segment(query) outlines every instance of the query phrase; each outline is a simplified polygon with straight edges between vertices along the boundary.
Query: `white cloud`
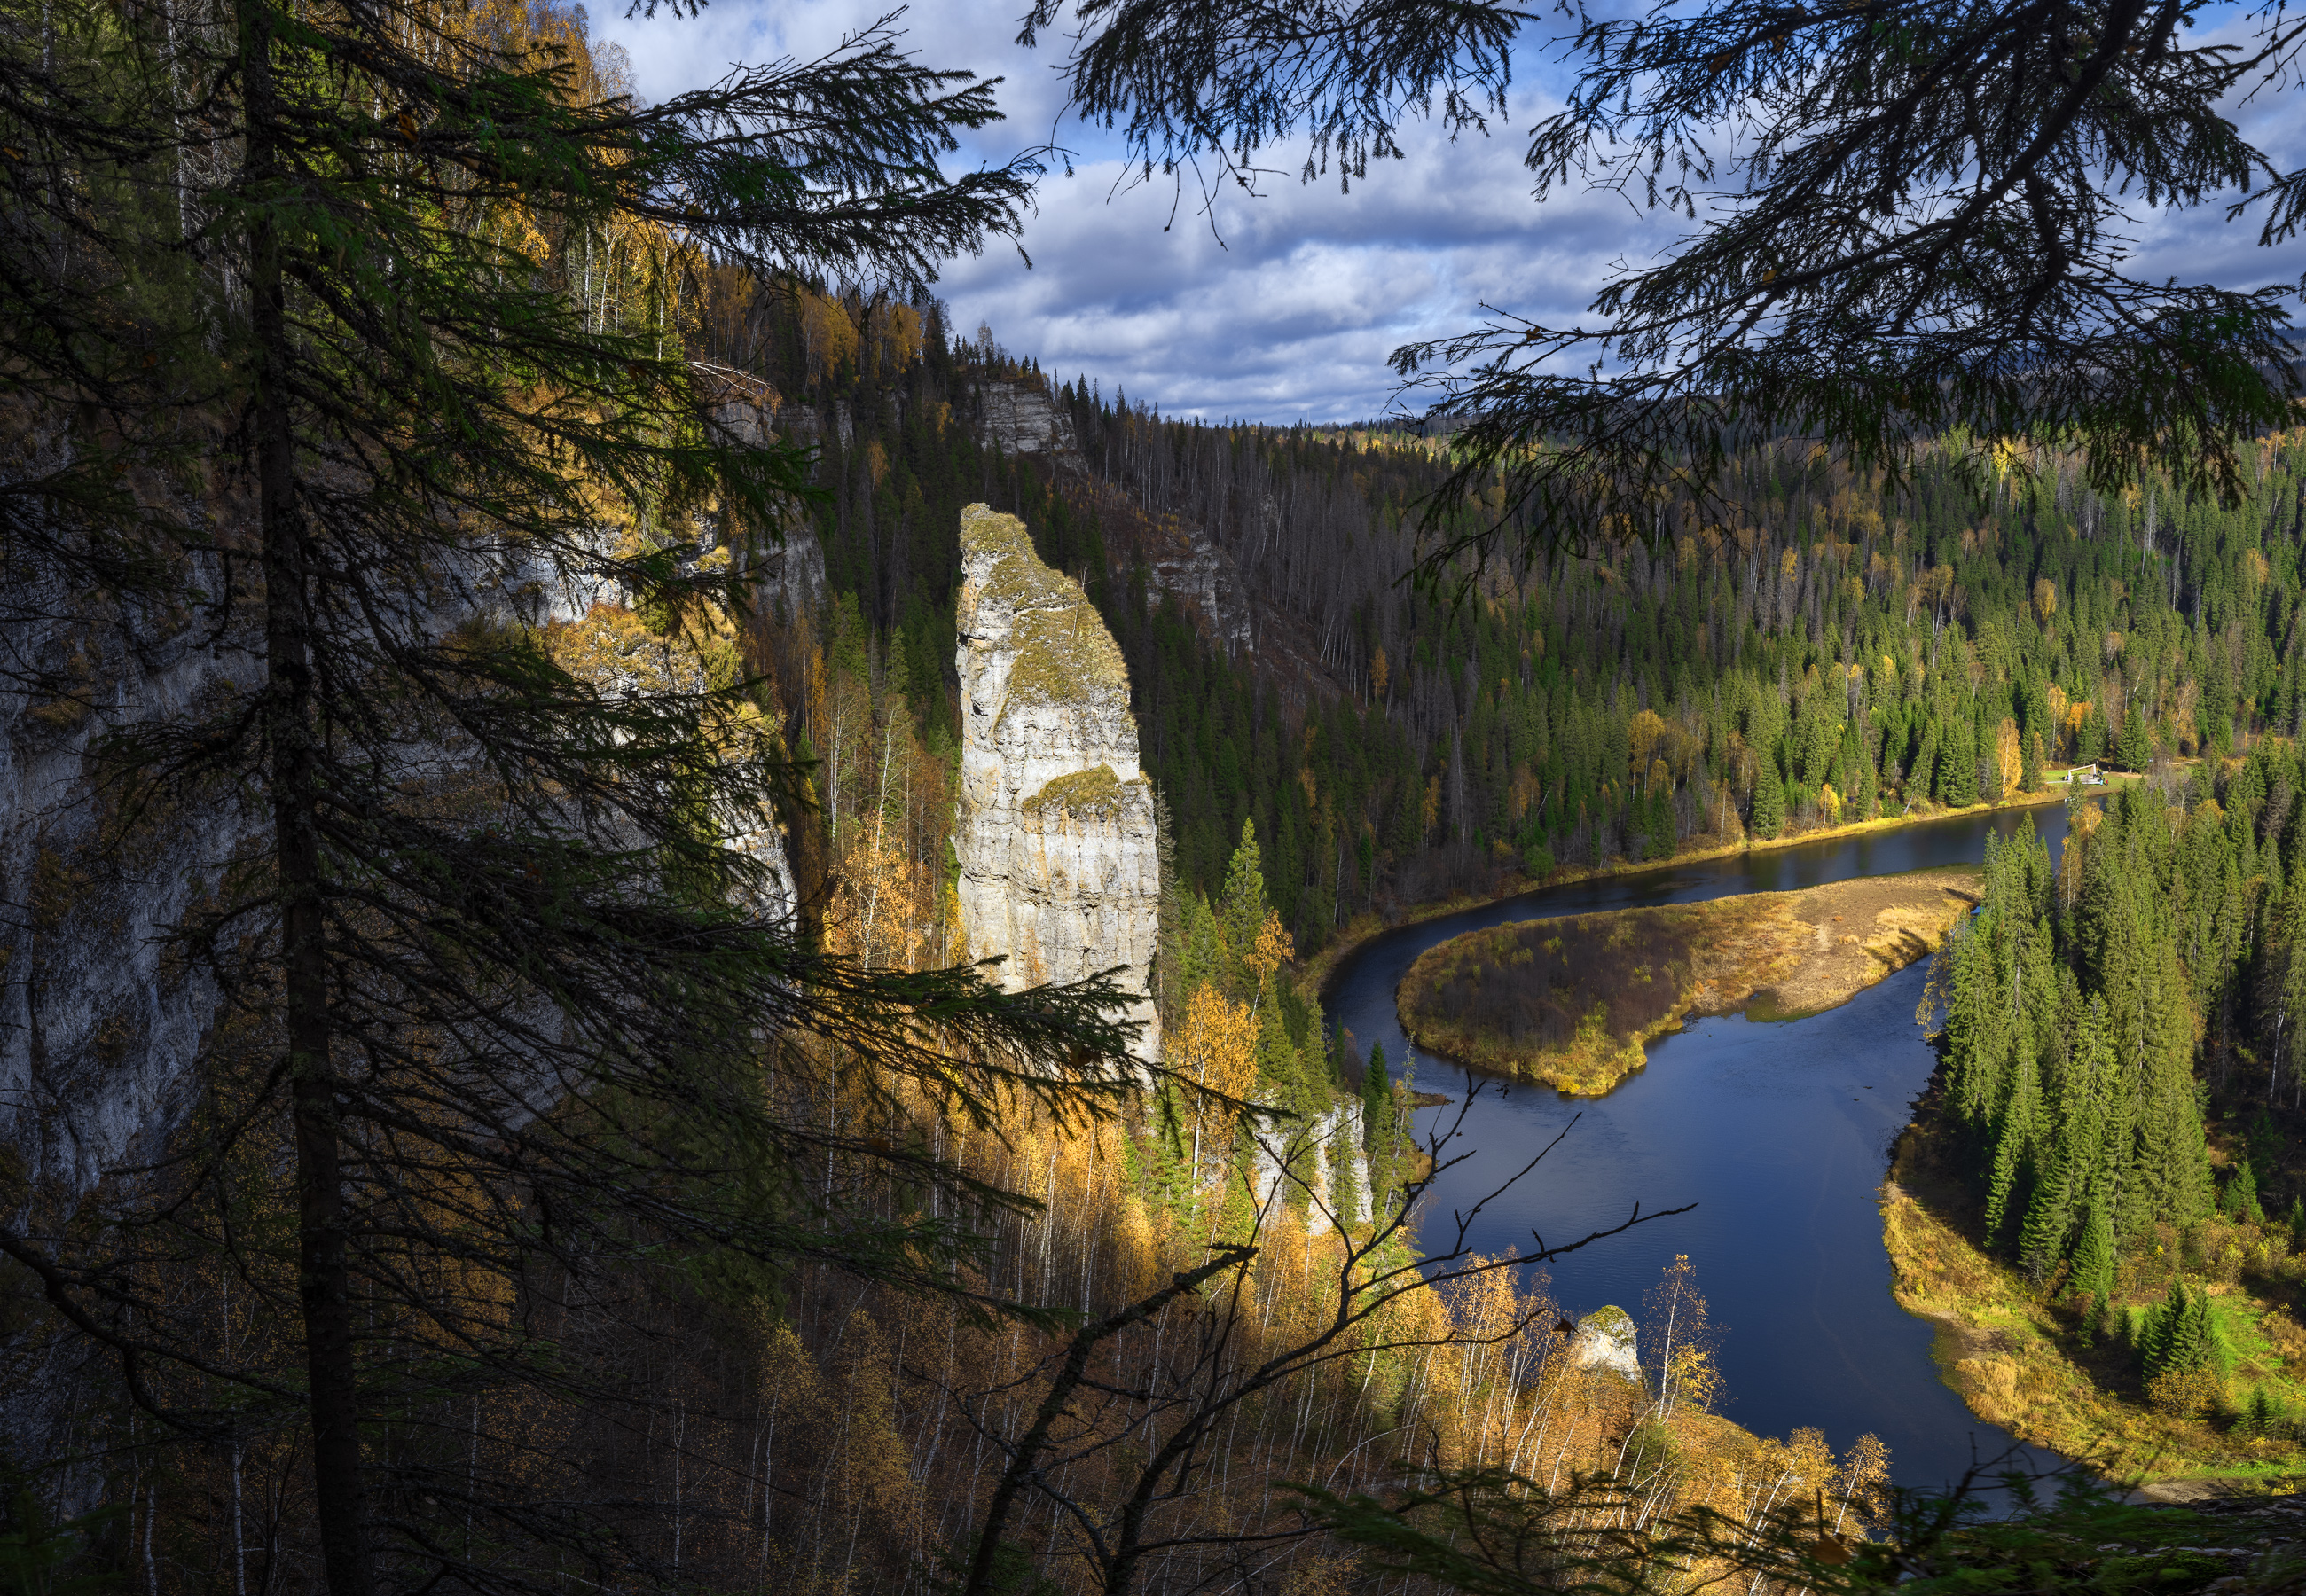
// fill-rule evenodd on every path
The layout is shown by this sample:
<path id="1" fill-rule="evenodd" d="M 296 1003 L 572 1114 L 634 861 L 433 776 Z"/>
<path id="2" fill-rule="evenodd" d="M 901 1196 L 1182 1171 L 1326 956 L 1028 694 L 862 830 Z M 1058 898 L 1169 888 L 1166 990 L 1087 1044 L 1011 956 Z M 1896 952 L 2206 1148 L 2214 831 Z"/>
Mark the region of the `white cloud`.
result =
<path id="1" fill-rule="evenodd" d="M 1396 391 L 1385 358 L 1400 343 L 1467 328 L 1485 303 L 1554 323 L 1575 320 L 1615 266 L 1643 264 L 1679 234 L 1672 220 L 1643 216 L 1614 195 L 1568 193 L 1534 204 L 1518 133 L 1542 113 L 1546 73 L 1517 89 L 1513 120 L 1495 136 L 1448 142 L 1422 127 L 1409 130 L 1406 159 L 1381 164 L 1342 195 L 1335 174 L 1302 185 L 1287 156 L 1253 199 L 1230 188 L 1217 198 L 1213 229 L 1196 188 L 1128 182 L 1099 131 L 1058 124 L 1053 50 L 1024 51 L 1012 42 L 1024 0 L 940 0 L 904 13 L 905 45 L 927 62 L 1005 78 L 1000 95 L 1011 118 L 972 143 L 962 160 L 995 162 L 1053 137 L 1080 150 L 1072 176 L 1052 170 L 1021 236 L 1033 268 L 1005 244 L 952 264 L 939 287 L 961 329 L 988 321 L 1002 345 L 1063 376 L 1082 373 L 1170 413 L 1276 422 L 1360 418 L 1378 414 Z M 596 31 L 628 48 L 641 93 L 655 99 L 715 79 L 733 62 L 816 54 L 882 13 L 854 0 L 720 0 L 697 19 L 596 18 Z M 2306 249 L 2258 250 L 2256 220 L 2229 226 L 2208 207 L 2182 216 L 2146 216 L 2136 231 L 2140 276 L 2209 277 L 2238 286 L 2298 280 Z M 2293 103 L 2285 96 L 2243 110 L 2246 131 L 2278 149 L 2298 144 Z"/>

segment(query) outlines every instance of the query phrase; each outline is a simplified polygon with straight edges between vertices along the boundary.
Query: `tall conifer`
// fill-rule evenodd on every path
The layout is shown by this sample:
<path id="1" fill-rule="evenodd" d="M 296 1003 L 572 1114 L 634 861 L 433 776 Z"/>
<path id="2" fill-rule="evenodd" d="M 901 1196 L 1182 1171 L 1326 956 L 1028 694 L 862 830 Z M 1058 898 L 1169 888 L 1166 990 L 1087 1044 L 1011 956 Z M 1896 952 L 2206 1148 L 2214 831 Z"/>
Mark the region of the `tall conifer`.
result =
<path id="1" fill-rule="evenodd" d="M 1361 1096 L 1362 1110 L 1362 1138 L 1364 1146 L 1372 1148 L 1379 1147 L 1389 1133 L 1395 1097 L 1381 1043 L 1373 1043 L 1365 1071 Z"/>
<path id="2" fill-rule="evenodd" d="M 2090 1207 L 2072 1256 L 2074 1288 L 2101 1300 L 2114 1290 L 2116 1262 L 2114 1240 L 2104 1204 L 2093 1203 Z"/>
<path id="3" fill-rule="evenodd" d="M 1111 988 L 1004 995 L 975 971 L 875 972 L 822 952 L 788 912 L 757 835 L 807 791 L 740 669 L 611 688 L 572 667 L 536 594 L 618 592 L 665 646 L 749 604 L 786 528 L 813 495 L 807 451 L 774 439 L 683 350 L 675 285 L 706 260 L 746 264 L 766 279 L 828 269 L 907 281 L 1017 227 L 1029 169 L 938 170 L 958 133 L 997 120 L 988 87 L 917 64 L 877 26 L 815 60 L 737 68 L 713 86 L 646 107 L 604 86 L 577 55 L 569 14 L 547 5 L 489 13 L 393 0 L 240 0 L 149 26 L 67 0 L 44 13 L 51 52 L 89 28 L 146 56 L 131 79 L 156 206 L 88 202 L 85 147 L 62 168 L 94 326 L 126 326 L 149 257 L 175 261 L 176 324 L 135 365 L 206 350 L 167 395 L 119 388 L 111 428 L 166 436 L 196 416 L 215 491 L 115 499 L 105 540 L 142 553 L 107 576 L 139 582 L 223 672 L 200 689 L 97 740 L 119 818 L 244 807 L 246 843 L 218 842 L 170 954 L 207 971 L 222 1000 L 190 1083 L 194 1133 L 85 1224 L 16 1215 L 0 1238 L 75 1328 L 117 1355 L 141 1402 L 184 1435 L 275 1436 L 303 1471 L 319 1573 L 334 1596 L 392 1588 L 542 1589 L 581 1564 L 605 1587 L 654 1579 L 623 1524 L 470 1456 L 539 1458 L 533 1416 L 587 1392 L 618 1404 L 653 1399 L 599 1363 L 585 1325 L 639 1273 L 707 1255 L 764 1279 L 806 1259 L 990 1306 L 958 1266 L 986 1252 L 989 1215 L 1029 1205 L 883 1131 L 909 1089 L 969 1114 L 1021 1089 L 1062 1116 L 1127 1088 Z M 88 555 L 50 519 L 10 525 L 9 592 L 78 590 Z M 229 1279 L 265 1333 L 218 1340 L 211 1302 L 185 1281 Z M 848 1115 L 787 1115 L 791 1094 L 843 1070 Z M 933 1219 L 899 1218 L 872 1195 L 891 1176 L 937 1191 Z M 26 115 L 14 30 L 4 42 L 9 165 Z M 245 1225 L 251 1171 L 262 1172 L 271 1221 Z"/>

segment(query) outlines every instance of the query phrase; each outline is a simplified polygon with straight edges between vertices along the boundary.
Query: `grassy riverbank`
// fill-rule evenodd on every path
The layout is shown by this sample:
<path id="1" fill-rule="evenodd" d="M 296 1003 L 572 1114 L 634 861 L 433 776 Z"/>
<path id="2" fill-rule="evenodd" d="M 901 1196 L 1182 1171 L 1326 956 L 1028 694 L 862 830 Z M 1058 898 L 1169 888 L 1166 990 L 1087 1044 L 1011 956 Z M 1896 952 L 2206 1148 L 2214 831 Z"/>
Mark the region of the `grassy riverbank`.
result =
<path id="1" fill-rule="evenodd" d="M 2306 1450 L 2293 1424 L 2256 1425 L 2250 1413 L 2260 1393 L 2273 1412 L 2297 1413 L 2306 1403 L 2306 1256 L 2294 1255 L 2287 1225 L 2208 1218 L 2182 1230 L 2165 1224 L 2125 1247 L 2105 1317 L 2063 1288 L 2064 1267 L 2039 1286 L 1977 1244 L 1985 1224 L 1980 1200 L 1951 1172 L 1930 1099 L 1900 1139 L 1882 1196 L 1884 1241 L 1893 1266 L 1893 1293 L 1900 1305 L 1939 1327 L 1934 1353 L 1943 1376 L 1978 1416 L 2032 1443 L 2095 1461 L 2116 1476 L 2148 1480 L 2151 1492 L 2181 1497 L 2203 1481 L 2238 1489 L 2298 1489 L 2306 1482 Z M 2232 1361 L 2213 1375 L 2151 1387 L 2142 1379 L 2130 1329 L 2181 1280 L 2208 1296 Z"/>
<path id="2" fill-rule="evenodd" d="M 1342 963 L 1368 942 L 1389 932 L 1493 904 L 1538 890 L 1597 879 L 1875 834 L 1961 816 L 2037 808 L 2063 804 L 2067 791 L 2062 784 L 2034 794 L 2015 794 L 2003 801 L 1953 809 L 1931 807 L 1926 812 L 1808 829 L 1774 838 L 1712 842 L 1695 836 L 1670 857 L 1636 861 L 1620 859 L 1598 866 L 1562 866 L 1540 878 L 1512 871 L 1489 893 L 1460 892 L 1405 907 L 1388 916 L 1367 911 L 1354 917 L 1317 955 L 1302 962 L 1295 975 L 1301 989 L 1327 1002 L 1328 985 Z"/>
<path id="3" fill-rule="evenodd" d="M 1559 919 L 1518 922 L 1465 934 L 1426 952 L 1412 966 L 1398 989 L 1402 1025 L 1415 1045 L 1440 1055 L 1580 1094 L 1605 1092 L 1644 1062 L 1646 1044 L 1695 1014 L 1747 1011 L 1758 1018 L 1789 1019 L 1838 1006 L 1863 988 L 1931 953 L 1975 903 L 1978 873 L 1968 866 L 1944 866 L 1902 875 L 1842 881 L 1798 892 L 1744 894 L 1697 903 L 1622 909 Z"/>

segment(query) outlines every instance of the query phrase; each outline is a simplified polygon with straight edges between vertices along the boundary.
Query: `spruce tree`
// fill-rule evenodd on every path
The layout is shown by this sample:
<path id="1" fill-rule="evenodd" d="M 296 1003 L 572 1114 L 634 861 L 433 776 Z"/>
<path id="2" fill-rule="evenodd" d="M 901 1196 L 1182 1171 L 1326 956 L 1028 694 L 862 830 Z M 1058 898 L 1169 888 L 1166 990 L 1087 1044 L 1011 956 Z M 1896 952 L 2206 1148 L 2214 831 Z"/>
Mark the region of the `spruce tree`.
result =
<path id="1" fill-rule="evenodd" d="M 1364 1146 L 1372 1149 L 1379 1147 L 1389 1133 L 1394 1103 L 1394 1096 L 1381 1043 L 1373 1043 L 1363 1078 L 1361 1097 L 1362 1108 L 1362 1138 Z"/>
<path id="2" fill-rule="evenodd" d="M 1670 783 L 1664 783 L 1650 794 L 1647 802 L 1647 823 L 1645 857 L 1655 858 L 1669 858 L 1673 854 L 1678 841 L 1678 827 Z"/>
<path id="3" fill-rule="evenodd" d="M 2063 1254 L 2071 1228 L 2070 1171 L 2061 1150 L 2054 1146 L 2045 1166 L 2036 1178 L 2019 1238 L 2020 1260 L 2029 1279 L 2037 1284 L 2046 1279 Z"/>
<path id="4" fill-rule="evenodd" d="M 2222 1338 L 2214 1318 L 2211 1299 L 2206 1292 L 2190 1289 L 2182 1279 L 2174 1282 L 2166 1301 L 2154 1311 L 2141 1347 L 2141 1363 L 2146 1378 L 2218 1366 L 2222 1361 Z"/>
<path id="5" fill-rule="evenodd" d="M 2114 1238 L 2104 1202 L 2092 1202 L 2072 1256 L 2074 1288 L 2103 1302 L 2113 1290 L 2115 1278 L 2116 1259 Z"/>
<path id="6" fill-rule="evenodd" d="M 1226 985 L 1234 995 L 1247 999 L 1255 982 L 1247 969 L 1269 907 L 1253 819 L 1244 818 L 1236 849 L 1228 863 L 1217 910 L 1227 964 Z"/>
<path id="7" fill-rule="evenodd" d="M 2078 763 L 2096 764 L 2105 756 L 2106 729 L 2102 709 L 2093 703 L 2080 731 L 2075 753 Z"/>
<path id="8" fill-rule="evenodd" d="M 2150 465 L 2232 506 L 2249 495 L 2255 439 L 2289 423 L 2297 387 L 2280 298 L 2193 280 L 2141 281 L 2113 248 L 2137 192 L 2182 209 L 2222 206 L 2247 172 L 2279 173 L 2263 243 L 2289 238 L 2306 180 L 2230 119 L 2242 89 L 2287 83 L 2286 35 L 2229 63 L 2182 32 L 2168 10 L 2109 10 L 2083 35 L 2045 25 L 2046 13 L 2008 1 L 1958 10 L 1904 3 L 1842 20 L 1735 5 L 1581 19 L 1561 105 L 1532 132 L 1537 196 L 1592 185 L 1695 218 L 1701 190 L 1712 209 L 1676 246 L 1618 276 L 1586 314 L 1544 325 L 1503 316 L 1396 352 L 1402 371 L 1424 371 L 1434 414 L 1454 416 L 1462 464 L 1425 523 L 1435 576 L 1472 549 L 1528 558 L 1615 516 L 1644 527 L 1660 494 L 1690 482 L 1703 494 L 1729 478 L 1730 436 L 1814 438 L 1834 457 L 1902 473 L 1914 436 L 1963 433 L 1970 491 L 2004 483 L 1989 448 L 2023 417 L 2034 435 L 2071 440 L 2098 493 L 2132 487 Z M 1247 172 L 1260 149 L 1303 138 L 1354 171 L 1391 149 L 1404 107 L 1422 107 L 1453 139 L 1502 98 L 1524 12 L 1487 5 L 1390 4 L 1340 10 L 1336 23 L 1309 30 L 1294 9 L 1238 0 L 1194 5 L 1100 4 L 1085 11 L 1063 67 L 1075 106 L 1118 132 L 1129 165 L 1173 173 L 1216 150 Z M 1728 192 L 1705 144 L 1733 102 L 1751 119 L 1757 160 Z M 1525 514 L 1505 520 L 1465 513 L 1502 471 Z M 1055 27 L 1060 0 L 1035 0 L 1026 30 Z M 1967 174 L 1960 192 L 1905 180 L 1925 171 Z M 2137 336 L 2148 325 L 2180 355 Z"/>
<path id="9" fill-rule="evenodd" d="M 2167 1370 L 2169 1356 L 2178 1325 L 2182 1319 L 2189 1301 L 2183 1280 L 2174 1281 L 2163 1303 L 2148 1306 L 2132 1340 L 2142 1376 L 2150 1378 Z"/>
<path id="10" fill-rule="evenodd" d="M 2222 1207 L 2228 1216 L 2239 1222 L 2256 1224 L 2263 1222 L 2264 1216 L 2251 1161 L 2245 1156 L 2238 1162 L 2222 1194 Z"/>
<path id="11" fill-rule="evenodd" d="M 1934 787 L 1938 801 L 1951 807 L 1967 807 L 1978 802 L 1977 754 L 1966 717 L 1955 715 L 1948 717 L 1939 751 Z"/>
<path id="12" fill-rule="evenodd" d="M 1786 811 L 1783 789 L 1772 761 L 1764 758 L 1753 789 L 1750 824 L 1755 835 L 1765 839 L 1774 839 L 1784 827 Z"/>
<path id="13" fill-rule="evenodd" d="M 1943 738 L 1937 718 L 1930 714 L 1925 721 L 1920 740 L 1904 781 L 1905 795 L 1909 801 L 1934 797 Z"/>
<path id="14" fill-rule="evenodd" d="M 2153 741 L 2148 727 L 2146 715 L 2139 706 L 2132 704 L 2125 713 L 2114 755 L 2115 762 L 2129 771 L 2142 772 L 2152 763 Z"/>
<path id="15" fill-rule="evenodd" d="M 1986 1234 L 1988 1246 L 1998 1244 L 2020 1184 L 2028 1132 L 2016 1115 L 2005 1111 L 1997 1134 L 1988 1185 L 1986 1216 Z"/>
<path id="16" fill-rule="evenodd" d="M 943 258 L 1015 231 L 1031 174 L 1020 166 L 943 175 L 955 135 L 997 119 L 988 87 L 918 65 L 878 27 L 814 61 L 738 68 L 714 86 L 647 107 L 600 86 L 544 6 L 491 17 L 392 0 L 235 0 L 217 16 L 124 31 L 112 10 L 63 2 L 45 14 L 49 49 L 104 37 L 145 53 L 133 80 L 168 236 L 153 257 L 147 209 L 73 202 L 93 326 L 131 326 L 149 257 L 198 266 L 174 328 L 131 363 L 209 350 L 173 395 L 118 388 L 111 427 L 167 436 L 195 417 L 218 491 L 98 502 L 116 602 L 164 601 L 235 679 L 98 738 L 108 800 L 124 824 L 238 801 L 251 826 L 168 936 L 222 999 L 190 1080 L 192 1132 L 94 1221 L 50 1222 L 20 1209 L 0 1236 L 76 1330 L 116 1355 L 139 1402 L 182 1435 L 275 1436 L 302 1463 L 319 1573 L 334 1596 L 400 1588 L 542 1589 L 582 1562 L 603 1586 L 654 1580 L 627 1532 L 653 1507 L 609 1522 L 568 1491 L 469 1458 L 541 1457 L 523 1412 L 653 1400 L 601 1361 L 589 1327 L 636 1275 L 670 1266 L 765 1280 L 806 1263 L 1004 1309 L 968 1278 L 998 1216 L 1031 1205 L 885 1131 L 927 1101 L 970 1115 L 1020 1090 L 1063 1117 L 1130 1089 L 1111 986 L 1004 995 L 976 971 L 877 972 L 824 952 L 787 912 L 758 835 L 808 792 L 741 668 L 628 688 L 581 674 L 527 593 L 616 591 L 667 647 L 749 607 L 786 527 L 815 495 L 807 450 L 760 433 L 683 350 L 674 284 L 711 260 L 777 277 L 813 269 L 921 282 Z M 81 524 L 10 525 L 10 591 L 72 591 L 90 574 Z M 264 1333 L 218 1340 L 208 1284 L 222 1279 Z M 878 1201 L 891 1176 L 940 1195 L 926 1225 Z M 613 233 L 628 273 L 573 269 Z M 13 168 L 28 101 L 0 93 Z M 842 1115 L 787 1110 L 841 1092 Z"/>

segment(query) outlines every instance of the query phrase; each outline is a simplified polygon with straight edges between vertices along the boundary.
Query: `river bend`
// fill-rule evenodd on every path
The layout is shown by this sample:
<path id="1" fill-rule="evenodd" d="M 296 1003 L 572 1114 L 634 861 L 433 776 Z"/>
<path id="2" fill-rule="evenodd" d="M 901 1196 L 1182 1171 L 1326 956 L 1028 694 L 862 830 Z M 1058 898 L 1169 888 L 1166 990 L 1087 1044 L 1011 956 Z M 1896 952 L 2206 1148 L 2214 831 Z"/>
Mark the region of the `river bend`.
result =
<path id="1" fill-rule="evenodd" d="M 1650 1046 L 1647 1066 L 1601 1098 L 1567 1098 L 1549 1088 L 1485 1080 L 1453 1153 L 1474 1154 L 1436 1184 L 1422 1222 L 1431 1240 L 1578 1115 L 1575 1129 L 1531 1175 L 1479 1215 L 1470 1238 L 1480 1250 L 1531 1250 L 1533 1230 L 1556 1244 L 1622 1221 L 1637 1200 L 1648 1210 L 1695 1203 L 1696 1210 L 1606 1242 L 1550 1265 L 1555 1297 L 1575 1316 L 1612 1302 L 1641 1318 L 1641 1299 L 1675 1253 L 1690 1254 L 1722 1336 L 1723 1415 L 1757 1433 L 1784 1437 L 1798 1426 L 1820 1428 L 1838 1452 L 1869 1430 L 1891 1447 L 1892 1475 L 1902 1485 L 1940 1487 L 2011 1443 L 2006 1433 L 1977 1419 L 1940 1378 L 1930 1355 L 1933 1327 L 1896 1306 L 1876 1201 L 1891 1145 L 1934 1067 L 1913 1016 L 1926 969 L 1918 964 L 1864 991 L 1841 1008 L 1802 1020 L 1758 1024 L 1736 1016 L 1699 1020 Z M 2029 817 L 2056 851 L 2067 828 L 2063 807 L 1956 817 L 1879 832 L 1551 887 L 1377 936 L 1339 963 L 1324 1000 L 1330 1020 L 1349 1028 L 1362 1049 L 1381 1041 L 1397 1073 L 1408 1049 L 1395 1009 L 1394 989 L 1418 953 L 1463 932 L 1507 922 L 1774 891 L 1979 859 L 1988 832 L 2011 835 Z M 1418 1114 L 1420 1136 L 1455 1117 L 1465 1073 L 1422 1055 L 1414 1058 L 1418 1088 L 1448 1093 L 1453 1104 Z"/>

